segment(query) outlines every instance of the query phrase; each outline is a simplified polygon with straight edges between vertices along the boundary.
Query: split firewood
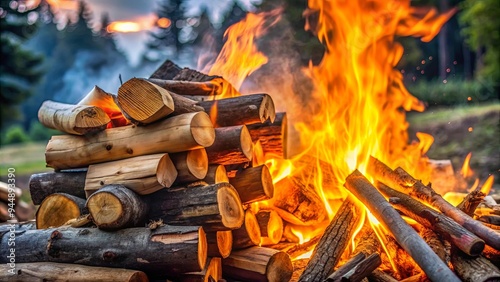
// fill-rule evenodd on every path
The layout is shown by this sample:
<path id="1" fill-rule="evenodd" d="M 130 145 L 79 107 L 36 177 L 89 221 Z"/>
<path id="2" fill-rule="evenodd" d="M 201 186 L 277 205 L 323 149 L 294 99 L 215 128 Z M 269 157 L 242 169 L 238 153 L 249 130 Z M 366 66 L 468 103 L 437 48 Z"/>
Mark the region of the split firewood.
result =
<path id="1" fill-rule="evenodd" d="M 232 231 L 233 242 L 232 249 L 242 249 L 248 247 L 254 246 L 258 246 L 260 242 L 261 235 L 258 222 L 254 212 L 250 209 L 246 209 L 244 217 L 244 222 L 241 227 Z"/>
<path id="2" fill-rule="evenodd" d="M 38 230 L 25 230 L 21 231 L 15 230 L 16 246 L 15 258 L 17 263 L 47 262 L 76 263 L 93 266 L 136 269 L 145 272 L 152 277 L 164 277 L 176 275 L 187 272 L 200 271 L 204 268 L 207 257 L 205 231 L 200 227 L 174 226 L 162 226 L 152 230 L 146 227 L 140 228 L 131 228 L 108 232 L 95 228 L 76 228 L 66 227 Z M 0 248 L 0 264 L 8 263 L 9 248 Z M 9 233 L 2 235 L 1 244 L 6 245 L 9 237 Z"/>
<path id="3" fill-rule="evenodd" d="M 92 164 L 117 160 L 148 154 L 163 153 L 173 153 L 211 146 L 215 137 L 215 133 L 208 115 L 202 112 L 188 114 L 178 115 L 150 125 L 143 127 L 133 125 L 109 129 L 92 136 L 85 137 L 77 136 L 53 136 L 47 146 L 45 154 L 47 165 L 56 169 L 60 169 L 84 167 Z"/>
<path id="4" fill-rule="evenodd" d="M 120 86 L 116 100 L 118 105 L 126 117 L 134 123 L 143 124 L 148 124 L 163 118 L 170 114 L 174 111 L 174 103 L 169 91 L 166 90 L 146 80 L 136 78 L 132 78 Z"/>
<path id="5" fill-rule="evenodd" d="M 9 202 L 9 200 L 12 199 L 12 195 L 16 203 L 20 197 L 22 194 L 22 190 L 14 185 L 15 184 L 9 184 L 4 182 L 0 182 L 0 200 L 5 202 Z"/>
<path id="6" fill-rule="evenodd" d="M 85 204 L 85 200 L 65 193 L 56 193 L 50 195 L 43 200 L 36 213 L 36 223 L 37 229 L 42 229 L 61 226 L 71 219 L 77 218 L 84 214 L 88 213 Z"/>
<path id="7" fill-rule="evenodd" d="M 177 170 L 177 176 L 174 183 L 177 186 L 182 184 L 191 183 L 205 178 L 207 174 L 208 170 L 208 160 L 205 148 L 196 149 L 184 152 L 169 154 L 170 158 L 174 165 Z"/>
<path id="8" fill-rule="evenodd" d="M 70 134 L 79 135 L 89 134 L 101 131 L 105 129 L 110 121 L 110 119 L 106 113 L 100 108 L 95 106 L 73 105 L 55 102 L 54 101 L 46 100 L 41 106 L 38 112 L 38 119 L 44 126 L 62 131 Z"/>
<path id="9" fill-rule="evenodd" d="M 237 190 L 243 204 L 247 204 L 272 198 L 274 194 L 274 187 L 272 178 L 268 168 L 265 164 L 260 166 L 247 168 L 236 173 L 234 178 L 228 179 L 232 186 Z"/>
<path id="10" fill-rule="evenodd" d="M 398 213 L 385 199 L 371 183 L 357 170 L 356 170 L 346 178 L 345 187 L 359 199 L 372 213 L 382 224 L 386 229 L 391 231 L 391 233 L 406 252 L 408 252 L 415 261 L 432 281 L 460 281 L 452 271 L 441 260 L 423 240 L 401 217 Z"/>
<path id="11" fill-rule="evenodd" d="M 87 200 L 86 205 L 93 221 L 99 229 L 117 229 L 129 227 L 144 226 L 146 217 L 149 211 L 149 206 L 136 194 L 131 190 L 122 185 L 112 184 L 101 188 L 96 192 L 89 196 Z"/>
<path id="12" fill-rule="evenodd" d="M 0 280 L 5 281 L 18 282 L 60 281 L 77 282 L 106 281 L 141 282 L 149 281 L 147 275 L 142 271 L 119 268 L 112 268 L 89 266 L 74 264 L 47 262 L 32 262 L 30 263 L 16 263 L 15 268 L 16 271 L 12 274 L 8 272 L 11 268 L 6 264 L 0 265 Z"/>
<path id="13" fill-rule="evenodd" d="M 105 186 L 112 184 L 121 184 L 132 190 L 136 193 L 142 195 L 150 194 L 166 187 L 172 186 L 177 176 L 177 171 L 168 154 L 155 154 L 151 155 L 147 155 L 92 165 L 89 166 L 85 183 L 85 191 L 87 198 L 93 193 Z"/>
<path id="14" fill-rule="evenodd" d="M 300 277 L 299 281 L 303 282 L 308 281 L 323 281 L 329 276 L 340 259 L 342 254 L 349 243 L 350 239 L 353 235 L 355 230 L 358 225 L 359 218 L 357 216 L 361 211 L 351 199 L 347 198 L 343 203 L 330 223 L 324 232 L 319 242 L 314 250 L 310 260 L 308 263 L 306 268 Z"/>
<path id="15" fill-rule="evenodd" d="M 223 276 L 240 281 L 273 282 L 277 282 L 281 281 L 286 282 L 290 280 L 293 272 L 293 267 L 289 256 L 285 253 L 274 249 L 255 246 L 237 251 L 233 251 L 229 257 L 222 260 L 222 264 Z"/>
<path id="16" fill-rule="evenodd" d="M 394 171 L 382 162 L 371 156 L 368 167 L 371 174 L 375 176 L 380 181 L 392 188 L 406 193 L 423 201 L 431 205 L 441 211 L 442 213 L 451 218 L 464 227 L 482 239 L 489 245 L 497 249 L 500 249 L 500 234 L 476 221 L 459 209 L 455 207 L 442 198 L 442 196 L 435 192 L 431 187 L 424 185 L 421 181 L 417 180 L 401 168 L 398 168 Z"/>
<path id="17" fill-rule="evenodd" d="M 228 183 L 220 183 L 205 186 L 183 187 L 172 187 L 168 189 L 164 189 L 152 194 L 146 195 L 145 198 L 149 203 L 150 207 L 150 219 L 162 219 L 165 223 L 175 225 L 202 225 L 207 232 L 229 230 L 239 228 L 243 224 L 244 218 L 244 213 L 240 199 L 236 190 Z"/>
<path id="18" fill-rule="evenodd" d="M 198 272 L 191 272 L 183 274 L 179 279 L 179 281 L 186 282 L 217 282 L 222 280 L 222 265 L 221 258 L 213 257 L 214 258 L 209 258 L 205 267 L 202 271 Z"/>
<path id="19" fill-rule="evenodd" d="M 456 249 L 452 249 L 451 256 L 451 263 L 453 266 L 453 268 L 459 277 L 464 281 L 500 281 L 500 271 L 497 266 L 493 265 L 490 261 L 482 256 L 474 257 L 470 257 L 460 251 Z"/>
<path id="20" fill-rule="evenodd" d="M 122 113 L 121 110 L 115 102 L 116 95 L 111 94 L 106 92 L 96 85 L 83 99 L 79 101 L 77 105 L 86 105 L 95 106 L 100 108 L 107 114 L 110 119 L 113 126 L 114 127 L 124 126 L 130 124 L 130 120 L 129 122 Z"/>
<path id="21" fill-rule="evenodd" d="M 260 141 L 263 149 L 264 153 L 270 153 L 278 156 L 283 158 L 287 158 L 287 120 L 286 113 L 282 112 L 276 114 L 274 122 L 268 120 L 262 123 L 247 124 L 247 126 L 253 142 Z"/>
<path id="22" fill-rule="evenodd" d="M 212 101 L 204 101 L 197 103 L 204 108 L 205 112 L 209 114 L 216 127 L 223 127 L 248 124 L 257 123 L 262 123 L 269 119 L 272 123 L 275 119 L 275 109 L 273 99 L 267 94 L 253 94 L 249 95 L 246 95 Z"/>
<path id="23" fill-rule="evenodd" d="M 389 201 L 393 206 L 402 211 L 408 216 L 415 220 L 424 226 L 437 232 L 456 246 L 469 255 L 476 256 L 480 254 L 484 248 L 484 241 L 479 238 L 474 234 L 461 226 L 450 218 L 430 208 L 420 202 L 405 194 L 392 189 L 380 182 L 378 186 L 379 191 L 390 198 Z"/>
<path id="24" fill-rule="evenodd" d="M 209 165 L 206 177 L 203 179 L 206 183 L 210 184 L 214 184 L 218 183 L 225 182 L 229 183 L 229 179 L 224 165 Z"/>
<path id="25" fill-rule="evenodd" d="M 48 196 L 55 193 L 66 193 L 81 198 L 86 198 L 84 187 L 85 187 L 86 169 L 81 171 L 67 172 L 54 172 L 40 173 L 31 175 L 29 182 L 30 195 L 34 204 L 39 205 Z"/>
<path id="26" fill-rule="evenodd" d="M 209 257 L 220 257 L 225 258 L 229 256 L 231 252 L 232 248 L 233 240 L 232 231 L 226 231 L 206 232 L 207 242 L 207 253 Z"/>
<path id="27" fill-rule="evenodd" d="M 261 236 L 259 245 L 261 246 L 277 244 L 281 240 L 283 232 L 283 221 L 277 212 L 273 210 L 261 210 L 256 213 L 256 217 L 259 227 Z"/>
<path id="28" fill-rule="evenodd" d="M 330 282 L 351 281 L 360 281 L 369 275 L 373 271 L 381 264 L 381 259 L 379 253 L 374 253 L 367 257 L 363 253 L 359 253 L 355 256 L 350 259 L 350 260 L 340 267 L 325 280 Z"/>
<path id="29" fill-rule="evenodd" d="M 245 163 L 251 161 L 252 159 L 253 144 L 251 138 L 245 125 L 241 125 L 237 126 L 215 128 L 215 141 L 210 147 L 206 148 L 209 164 L 220 164 L 224 165 Z"/>

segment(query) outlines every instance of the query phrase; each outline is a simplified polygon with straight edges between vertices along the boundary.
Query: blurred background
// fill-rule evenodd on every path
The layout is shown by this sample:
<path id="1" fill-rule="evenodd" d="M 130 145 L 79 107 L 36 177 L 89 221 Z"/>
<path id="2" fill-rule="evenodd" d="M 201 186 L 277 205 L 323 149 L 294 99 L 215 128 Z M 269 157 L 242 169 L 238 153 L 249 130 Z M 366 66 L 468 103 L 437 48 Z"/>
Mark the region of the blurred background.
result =
<path id="1" fill-rule="evenodd" d="M 47 99 L 68 103 L 76 103 L 96 85 L 111 93 L 116 93 L 121 79 L 125 81 L 132 77 L 147 77 L 167 58 L 181 66 L 204 70 L 214 60 L 224 44 L 224 32 L 228 27 L 244 18 L 248 12 L 267 11 L 282 6 L 283 16 L 257 43 L 264 54 L 285 51 L 294 59 L 297 69 L 320 62 L 325 49 L 313 34 L 304 30 L 303 12 L 307 6 L 307 1 L 287 0 L 108 0 L 104 1 L 42 0 L 13 1 L 1 0 L 0 12 L 1 34 L 0 96 L 1 102 L 0 152 L 2 177 L 9 167 L 15 167 L 18 175 L 28 175 L 45 170 L 44 152 L 46 143 L 56 131 L 44 128 L 38 121 L 37 112 L 42 102 Z M 484 181 L 491 174 L 496 174 L 496 183 L 499 184 L 500 154 L 500 104 L 499 100 L 500 78 L 500 7 L 497 0 L 412 0 L 412 6 L 433 6 L 444 12 L 456 6 L 458 11 L 431 42 L 425 43 L 416 38 L 398 38 L 405 48 L 403 58 L 397 67 L 403 75 L 407 89 L 427 105 L 425 113 L 408 113 L 411 137 L 419 130 L 432 134 L 436 141 L 428 154 L 433 159 L 452 159 L 455 169 L 459 169 L 468 153 L 472 152 L 471 166 Z M 23 181 L 22 177 L 17 183 L 21 188 Z M 308 91 L 297 87 L 296 91 Z"/>

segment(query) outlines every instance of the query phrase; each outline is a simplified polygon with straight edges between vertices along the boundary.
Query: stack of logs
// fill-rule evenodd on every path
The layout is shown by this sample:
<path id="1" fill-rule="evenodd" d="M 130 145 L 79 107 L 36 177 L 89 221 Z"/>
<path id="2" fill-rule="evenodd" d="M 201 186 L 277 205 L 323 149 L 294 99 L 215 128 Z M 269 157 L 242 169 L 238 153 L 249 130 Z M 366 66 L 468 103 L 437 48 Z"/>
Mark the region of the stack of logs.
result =
<path id="1" fill-rule="evenodd" d="M 1 223 L 13 220 L 21 222 L 22 221 L 26 221 L 32 219 L 34 215 L 34 207 L 22 199 L 21 198 L 22 194 L 22 190 L 16 186 L 15 179 L 15 169 L 11 172 L 7 172 L 7 178 L 12 173 L 13 177 L 7 179 L 8 183 L 4 182 L 0 182 L 0 223 Z M 13 182 L 8 180 L 9 179 L 13 180 Z"/>
<path id="2" fill-rule="evenodd" d="M 3 247 L 10 236 L 15 236 L 15 258 L 18 280 L 38 278 L 59 280 L 74 279 L 93 281 L 141 281 L 166 278 L 177 281 L 218 281 L 224 278 L 245 281 L 289 281 L 293 270 L 291 260 L 287 253 L 266 246 L 278 243 L 282 238 L 283 222 L 279 214 L 270 209 L 250 210 L 250 204 L 273 198 L 274 187 L 270 171 L 264 163 L 264 153 L 282 158 L 286 151 L 286 113 L 275 113 L 274 102 L 268 94 L 239 95 L 222 77 L 205 75 L 187 68 L 182 69 L 168 60 L 148 79 L 132 78 L 121 85 L 116 96 L 96 87 L 75 106 L 46 100 L 37 114 L 42 124 L 69 134 L 52 137 L 46 148 L 46 163 L 56 171 L 32 175 L 29 185 L 33 203 L 38 205 L 35 224 L 17 224 L 14 229 L 0 229 Z M 0 262 L 4 263 L 9 248 L 2 248 Z M 219 99 L 222 94 L 236 97 Z M 1 275 L 9 275 L 6 269 Z"/>

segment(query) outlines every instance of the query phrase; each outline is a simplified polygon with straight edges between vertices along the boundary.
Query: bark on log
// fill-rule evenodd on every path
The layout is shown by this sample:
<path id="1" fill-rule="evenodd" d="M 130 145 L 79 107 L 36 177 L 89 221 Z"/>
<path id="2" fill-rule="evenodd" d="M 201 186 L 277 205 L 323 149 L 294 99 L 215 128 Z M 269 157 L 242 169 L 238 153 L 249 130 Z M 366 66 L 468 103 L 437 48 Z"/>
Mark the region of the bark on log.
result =
<path id="1" fill-rule="evenodd" d="M 224 165 L 209 165 L 206 177 L 203 179 L 206 183 L 210 184 L 214 184 L 224 182 L 229 183 L 229 179 Z"/>
<path id="2" fill-rule="evenodd" d="M 454 249 L 453 248 L 451 256 L 451 263 L 453 266 L 453 268 L 459 277 L 464 281 L 484 282 L 489 281 L 500 281 L 500 270 L 487 259 L 482 256 L 474 257 L 470 257 L 458 250 Z"/>
<path id="3" fill-rule="evenodd" d="M 419 232 L 419 234 L 424 240 L 438 256 L 444 263 L 448 264 L 450 260 L 449 247 L 447 252 L 447 248 L 444 245 L 439 236 L 433 230 L 426 228 L 422 228 Z"/>
<path id="4" fill-rule="evenodd" d="M 463 200 L 457 207 L 459 209 L 471 217 L 473 217 L 475 211 L 478 206 L 482 201 L 486 195 L 482 192 L 481 191 L 481 187 L 478 187 L 478 188 L 467 194 L 467 195 Z"/>
<path id="5" fill-rule="evenodd" d="M 191 150 L 212 145 L 215 135 L 210 119 L 204 112 L 175 116 L 159 122 L 143 127 L 139 127 L 134 125 L 109 129 L 92 136 L 85 137 L 77 136 L 53 136 L 47 146 L 45 154 L 47 165 L 56 169 L 60 169 L 84 167 L 92 164 L 128 158 L 142 155 L 160 153 L 173 153 Z"/>
<path id="6" fill-rule="evenodd" d="M 256 217 L 259 227 L 261 236 L 259 245 L 261 246 L 277 244 L 281 240 L 283 232 L 283 221 L 277 212 L 273 210 L 261 210 L 256 213 Z"/>
<path id="7" fill-rule="evenodd" d="M 168 189 L 164 189 L 152 194 L 145 196 L 150 206 L 150 219 L 157 219 L 161 218 L 166 224 L 181 225 L 201 225 L 208 232 L 229 230 L 239 228 L 243 224 L 244 214 L 241 202 L 237 192 L 229 183 L 220 183 L 212 185 L 189 187 L 173 187 Z"/>
<path id="8" fill-rule="evenodd" d="M 108 116 L 101 108 L 93 106 L 75 105 L 65 104 L 47 100 L 41 106 L 38 112 L 38 119 L 44 126 L 62 131 L 70 134 L 79 135 L 89 134 L 105 130 L 110 120 Z"/>
<path id="9" fill-rule="evenodd" d="M 269 120 L 262 123 L 247 124 L 247 126 L 253 142 L 260 141 L 262 147 L 265 154 L 270 153 L 286 159 L 287 157 L 287 122 L 287 118 L 286 113 L 282 112 L 278 112 L 273 123 Z"/>
<path id="10" fill-rule="evenodd" d="M 393 206 L 402 211 L 408 216 L 415 220 L 424 226 L 437 232 L 456 246 L 469 255 L 474 256 L 478 256 L 484 250 L 484 241 L 480 239 L 471 232 L 464 228 L 448 217 L 430 208 L 409 196 L 405 194 L 392 189 L 380 182 L 378 186 L 379 191 L 388 197 L 392 197 L 388 200 Z"/>
<path id="11" fill-rule="evenodd" d="M 274 194 L 274 186 L 272 178 L 268 168 L 265 164 L 257 167 L 251 167 L 243 170 L 236 173 L 235 177 L 230 179 L 229 182 L 237 190 L 243 204 L 247 204 L 272 198 Z"/>
<path id="12" fill-rule="evenodd" d="M 360 200 L 386 228 L 391 231 L 392 235 L 396 238 L 397 242 L 403 247 L 423 270 L 432 281 L 460 281 L 450 269 L 440 259 L 415 231 L 409 226 L 376 189 L 359 171 L 356 170 L 346 178 L 346 182 L 344 186 Z"/>
<path id="13" fill-rule="evenodd" d="M 218 231 L 216 232 L 209 232 L 206 234 L 207 240 L 207 252 L 209 257 L 220 257 L 225 258 L 229 256 L 231 252 L 232 248 L 233 240 L 232 231 Z"/>
<path id="14" fill-rule="evenodd" d="M 7 265 L 0 265 L 0 281 L 19 282 L 61 281 L 76 282 L 112 281 L 131 282 L 145 282 L 149 281 L 147 275 L 142 271 L 119 268 L 114 268 L 96 267 L 74 264 L 43 262 L 34 262 L 30 263 L 16 263 L 13 274 L 9 273 L 10 267 Z"/>
<path id="15" fill-rule="evenodd" d="M 223 80 L 220 78 L 216 78 L 206 81 L 197 81 L 175 80 L 152 79 L 148 79 L 148 81 L 157 85 L 169 91 L 171 91 L 180 95 L 197 96 L 214 96 L 222 94 L 223 84 Z"/>
<path id="16" fill-rule="evenodd" d="M 49 262 L 76 263 L 92 266 L 138 269 L 152 276 L 166 277 L 192 271 L 201 271 L 205 265 L 206 259 L 206 240 L 203 228 L 197 227 L 163 226 L 153 230 L 146 228 L 132 228 L 124 229 L 113 232 L 106 232 L 96 228 L 60 228 L 39 230 L 15 231 L 16 244 L 15 263 Z M 0 248 L 0 263 L 8 263 L 10 252 L 9 248 Z M 9 232 L 1 238 L 1 244 L 6 245 L 9 238 Z"/>
<path id="17" fill-rule="evenodd" d="M 142 124 L 148 124 L 163 118 L 170 114 L 174 111 L 174 103 L 169 91 L 166 90 L 146 80 L 136 78 L 132 78 L 121 85 L 118 91 L 117 102 L 122 111 L 133 123 Z"/>
<path id="18" fill-rule="evenodd" d="M 204 108 L 205 112 L 209 114 L 215 127 L 223 127 L 256 123 L 262 123 L 269 119 L 272 123 L 275 119 L 275 108 L 272 98 L 267 94 L 254 94 L 250 95 L 245 95 L 232 98 L 221 99 L 214 101 L 204 101 L 197 103 Z"/>
<path id="19" fill-rule="evenodd" d="M 373 271 L 381 264 L 381 259 L 379 254 L 375 253 L 367 257 L 366 258 L 364 254 L 360 253 L 354 257 L 345 264 L 338 269 L 328 277 L 326 281 L 333 281 L 337 282 L 344 281 L 362 281 L 366 277 Z"/>
<path id="20" fill-rule="evenodd" d="M 96 85 L 83 99 L 79 101 L 77 105 L 86 105 L 95 106 L 100 108 L 107 114 L 111 121 L 112 127 L 116 127 L 123 126 L 130 124 L 130 121 L 125 118 L 117 104 L 115 103 L 116 95 L 111 94 L 106 92 L 100 88 Z"/>
<path id="21" fill-rule="evenodd" d="M 241 125 L 237 126 L 215 128 L 215 141 L 210 147 L 206 148 L 209 164 L 220 164 L 224 165 L 237 164 L 248 162 L 252 160 L 253 144 L 251 138 L 245 125 Z"/>
<path id="22" fill-rule="evenodd" d="M 233 251 L 229 257 L 222 260 L 222 264 L 223 276 L 229 278 L 241 281 L 272 282 L 284 281 L 289 281 L 293 272 L 293 267 L 289 256 L 285 253 L 273 249 L 261 247 L 250 247 L 250 248 L 234 251 Z"/>
<path id="23" fill-rule="evenodd" d="M 245 212 L 243 225 L 239 228 L 232 231 L 233 242 L 232 249 L 242 249 L 248 247 L 254 246 L 258 246 L 260 242 L 260 237 L 261 235 L 258 223 L 254 212 L 249 209 L 248 208 Z"/>
<path id="24" fill-rule="evenodd" d="M 87 172 L 85 171 L 79 171 L 77 172 L 52 172 L 32 174 L 29 180 L 29 187 L 32 200 L 35 205 L 40 205 L 43 200 L 48 196 L 55 193 L 66 193 L 81 198 L 86 198 L 84 187 L 85 187 L 85 180 Z"/>
<path id="25" fill-rule="evenodd" d="M 378 269 L 376 269 L 367 277 L 369 277 L 369 281 L 374 282 L 398 282 L 398 281 L 388 274 Z"/>
<path id="26" fill-rule="evenodd" d="M 121 184 L 132 190 L 136 193 L 142 195 L 150 194 L 166 187 L 172 186 L 177 176 L 177 171 L 168 154 L 154 154 L 135 157 L 111 162 L 97 164 L 89 166 L 85 183 L 85 191 L 87 198 L 98 190 L 110 184 Z"/>
<path id="27" fill-rule="evenodd" d="M 173 79 L 176 80 L 190 81 L 194 81 L 203 82 L 210 81 L 217 78 L 221 78 L 220 76 L 214 75 L 208 75 L 199 71 L 185 67 L 179 71 Z"/>
<path id="28" fill-rule="evenodd" d="M 22 194 L 22 190 L 20 188 L 16 187 L 15 188 L 15 184 L 16 183 L 8 185 L 10 184 L 4 182 L 0 182 L 0 200 L 5 202 L 9 202 L 13 195 L 14 201 L 17 202 L 19 198 L 20 198 Z"/>
<path id="29" fill-rule="evenodd" d="M 150 78 L 155 79 L 172 79 L 183 69 L 171 61 L 170 60 L 166 60 L 166 61 L 156 69 L 150 77 Z"/>
<path id="30" fill-rule="evenodd" d="M 129 227 L 144 226 L 146 217 L 150 207 L 136 194 L 131 190 L 122 185 L 112 184 L 114 185 L 107 185 L 91 195 L 87 200 L 86 205 L 93 221 L 99 229 L 117 229 Z"/>
<path id="31" fill-rule="evenodd" d="M 310 260 L 307 265 L 299 280 L 300 282 L 311 281 L 321 281 L 325 280 L 339 261 L 341 256 L 348 244 L 351 237 L 353 236 L 355 229 L 358 225 L 360 209 L 356 207 L 354 203 L 351 199 L 347 198 L 343 203 L 326 229 L 318 244 L 314 250 Z"/>
<path id="32" fill-rule="evenodd" d="M 485 241 L 489 245 L 500 250 L 500 233 L 496 232 L 489 228 L 483 225 L 449 203 L 445 200 L 429 186 L 424 185 L 421 181 L 417 180 L 401 168 L 398 168 L 394 171 L 386 165 L 375 158 L 371 156 L 368 167 L 371 174 L 375 176 L 380 181 L 392 188 L 410 195 L 426 202 L 441 211 L 442 213 L 451 218 L 464 227 Z"/>
<path id="33" fill-rule="evenodd" d="M 175 180 L 174 185 L 177 186 L 183 184 L 191 183 L 205 178 L 207 174 L 208 170 L 208 160 L 205 148 L 201 148 L 199 149 L 191 150 L 186 152 L 174 153 L 169 155 L 174 165 L 177 170 L 177 177 Z"/>
<path id="34" fill-rule="evenodd" d="M 50 195 L 44 199 L 36 213 L 36 223 L 37 229 L 43 229 L 57 227 L 61 226 L 71 219 L 77 218 L 88 212 L 85 206 L 85 200 L 65 193 L 56 193 Z"/>
<path id="35" fill-rule="evenodd" d="M 198 272 L 192 272 L 183 274 L 178 281 L 187 282 L 216 282 L 221 281 L 222 277 L 222 265 L 221 258 L 213 257 L 214 258 L 209 258 L 207 263 L 205 267 L 202 271 Z"/>

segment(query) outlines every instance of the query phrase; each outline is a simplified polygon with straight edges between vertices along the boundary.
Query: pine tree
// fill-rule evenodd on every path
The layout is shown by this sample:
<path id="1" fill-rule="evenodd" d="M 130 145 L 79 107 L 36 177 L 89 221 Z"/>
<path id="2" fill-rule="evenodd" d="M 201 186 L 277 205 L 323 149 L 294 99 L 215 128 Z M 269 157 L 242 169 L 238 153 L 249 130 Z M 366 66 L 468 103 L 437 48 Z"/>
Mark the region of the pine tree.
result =
<path id="1" fill-rule="evenodd" d="M 32 95 L 31 87 L 38 81 L 41 76 L 40 66 L 43 60 L 41 56 L 34 55 L 32 52 L 22 47 L 22 43 L 28 39 L 36 29 L 36 24 L 28 22 L 28 14 L 36 11 L 21 12 L 24 7 L 15 6 L 20 4 L 11 5 L 9 1 L 0 1 L 1 14 L 0 15 L 0 43 L 1 49 L 0 62 L 0 85 L 1 123 L 2 129 L 7 122 L 21 119 L 21 113 L 18 107 L 20 103 Z"/>

